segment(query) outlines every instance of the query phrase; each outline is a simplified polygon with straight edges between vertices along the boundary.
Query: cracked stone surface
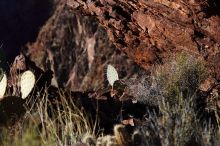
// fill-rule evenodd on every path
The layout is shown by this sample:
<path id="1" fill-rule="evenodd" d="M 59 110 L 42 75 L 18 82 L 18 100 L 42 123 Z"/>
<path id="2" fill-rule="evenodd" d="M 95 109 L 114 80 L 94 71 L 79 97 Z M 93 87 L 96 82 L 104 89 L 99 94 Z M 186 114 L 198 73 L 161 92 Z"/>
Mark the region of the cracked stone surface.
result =
<path id="1" fill-rule="evenodd" d="M 66 2 L 61 1 L 58 5 L 53 15 L 42 28 L 38 35 L 37 40 L 33 43 L 28 43 L 25 53 L 29 56 L 31 60 L 35 62 L 37 66 L 44 70 L 51 69 L 54 73 L 54 78 L 52 82 L 55 86 L 65 87 L 74 91 L 83 90 L 93 90 L 104 87 L 104 82 L 105 68 L 108 64 L 112 64 L 116 68 L 119 73 L 120 78 L 129 78 L 134 75 L 138 73 L 143 71 L 135 62 L 130 59 L 122 52 L 116 49 L 114 45 L 110 41 L 105 31 L 102 26 L 100 26 L 96 18 L 88 16 L 85 16 L 80 13 L 70 9 L 65 3 Z"/>
<path id="2" fill-rule="evenodd" d="M 78 0 L 69 0 L 68 4 L 75 9 L 88 15 L 92 15 L 96 17 L 106 30 L 110 39 L 115 45 L 118 48 L 127 54 L 134 61 L 147 70 L 150 70 L 153 65 L 158 64 L 163 64 L 171 56 L 183 51 L 195 55 L 195 57 L 200 57 L 207 61 L 208 68 L 215 78 L 220 79 L 220 10 L 220 2 L 209 0 L 141 0 L 98 0 L 94 1 Z"/>

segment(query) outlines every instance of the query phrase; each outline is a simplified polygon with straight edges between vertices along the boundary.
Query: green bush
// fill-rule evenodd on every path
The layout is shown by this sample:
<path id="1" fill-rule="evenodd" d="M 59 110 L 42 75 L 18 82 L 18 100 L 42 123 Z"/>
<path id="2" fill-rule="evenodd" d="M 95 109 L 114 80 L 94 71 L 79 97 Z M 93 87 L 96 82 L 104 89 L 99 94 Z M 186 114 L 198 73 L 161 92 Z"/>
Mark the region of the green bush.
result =
<path id="1" fill-rule="evenodd" d="M 197 59 L 193 56 L 183 53 L 174 57 L 172 61 L 165 64 L 165 65 L 157 67 L 155 70 L 155 77 L 156 81 L 163 93 L 163 94 L 171 104 L 175 104 L 175 103 L 177 99 L 176 98 L 180 92 L 183 94 L 183 97 L 192 97 L 196 92 L 200 84 L 205 80 L 208 75 L 208 74 L 205 67 L 205 62 L 200 59 Z"/>

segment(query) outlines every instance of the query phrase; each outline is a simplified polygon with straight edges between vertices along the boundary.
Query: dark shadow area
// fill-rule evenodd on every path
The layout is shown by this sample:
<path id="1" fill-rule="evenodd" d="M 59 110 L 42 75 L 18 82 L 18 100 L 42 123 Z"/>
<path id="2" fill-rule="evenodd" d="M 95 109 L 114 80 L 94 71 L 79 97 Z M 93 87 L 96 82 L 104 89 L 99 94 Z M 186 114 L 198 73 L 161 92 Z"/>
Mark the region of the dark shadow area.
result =
<path id="1" fill-rule="evenodd" d="M 0 121 L 0 125 L 3 125 L 12 124 L 22 116 L 20 115 L 23 115 L 25 111 L 25 107 L 23 105 L 25 101 L 26 100 L 22 100 L 22 98 L 14 96 L 7 96 L 9 97 L 5 97 L 4 99 L 0 101 L 0 112 L 1 116 Z"/>
<path id="2" fill-rule="evenodd" d="M 220 16 L 220 1 L 218 0 L 209 0 L 208 3 L 208 8 L 205 9 L 205 13 L 206 13 L 208 18 L 212 16 Z"/>
<path id="3" fill-rule="evenodd" d="M 52 11 L 53 4 L 53 0 L 1 0 L 0 3 L 0 44 L 2 45 L 2 49 L 6 52 L 7 59 L 10 63 L 19 52 L 22 46 L 26 44 L 28 42 L 33 42 L 36 38 L 41 26 L 45 23 L 45 21 L 49 18 Z"/>

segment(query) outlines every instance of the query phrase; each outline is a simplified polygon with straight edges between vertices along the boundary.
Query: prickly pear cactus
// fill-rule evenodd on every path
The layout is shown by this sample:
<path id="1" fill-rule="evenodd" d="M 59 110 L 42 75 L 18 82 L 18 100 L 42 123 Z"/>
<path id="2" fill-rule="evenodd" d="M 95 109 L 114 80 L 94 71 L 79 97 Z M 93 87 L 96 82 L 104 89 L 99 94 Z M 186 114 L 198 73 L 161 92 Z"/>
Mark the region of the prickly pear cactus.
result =
<path id="1" fill-rule="evenodd" d="M 107 79 L 110 85 L 113 87 L 114 82 L 118 80 L 119 80 L 118 74 L 116 70 L 112 65 L 108 65 L 107 68 L 107 72 L 106 76 L 107 74 Z"/>
<path id="2" fill-rule="evenodd" d="M 29 70 L 27 71 L 25 71 L 21 76 L 20 87 L 21 85 L 21 96 L 22 94 L 21 98 L 24 99 L 28 96 L 34 87 L 35 83 L 35 76 L 33 72 Z"/>

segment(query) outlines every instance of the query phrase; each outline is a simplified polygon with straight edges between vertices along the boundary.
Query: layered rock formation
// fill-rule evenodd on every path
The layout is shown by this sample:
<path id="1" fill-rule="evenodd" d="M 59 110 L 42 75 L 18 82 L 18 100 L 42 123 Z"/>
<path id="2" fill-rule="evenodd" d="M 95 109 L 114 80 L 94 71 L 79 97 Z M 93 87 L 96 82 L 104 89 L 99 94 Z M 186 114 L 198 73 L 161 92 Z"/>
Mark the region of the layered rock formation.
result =
<path id="1" fill-rule="evenodd" d="M 118 69 L 120 77 L 130 77 L 141 70 L 137 65 L 124 54 L 115 48 L 115 47 L 109 40 L 107 35 L 105 31 L 99 24 L 97 20 L 93 17 L 84 16 L 80 13 L 78 13 L 74 10 L 72 10 L 66 5 L 65 1 L 61 1 L 57 6 L 55 11 L 53 15 L 47 22 L 40 31 L 36 41 L 27 45 L 26 53 L 30 58 L 38 66 L 45 70 L 50 69 L 54 72 L 54 76 L 53 85 L 58 85 L 61 87 L 67 87 L 72 90 L 93 90 L 104 86 L 104 69 L 106 65 L 110 63 Z"/>
<path id="2" fill-rule="evenodd" d="M 220 5 L 219 1 L 209 0 L 146 0 L 99 0 L 95 1 L 77 0 L 69 0 L 68 3 L 71 7 L 87 14 L 95 16 L 105 28 L 111 41 L 115 44 L 115 46 L 128 55 L 132 59 L 145 69 L 149 70 L 152 65 L 165 62 L 170 56 L 175 55 L 175 53 L 184 51 L 206 60 L 208 67 L 215 78 L 220 79 Z"/>

